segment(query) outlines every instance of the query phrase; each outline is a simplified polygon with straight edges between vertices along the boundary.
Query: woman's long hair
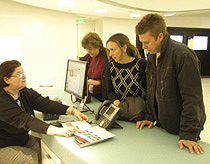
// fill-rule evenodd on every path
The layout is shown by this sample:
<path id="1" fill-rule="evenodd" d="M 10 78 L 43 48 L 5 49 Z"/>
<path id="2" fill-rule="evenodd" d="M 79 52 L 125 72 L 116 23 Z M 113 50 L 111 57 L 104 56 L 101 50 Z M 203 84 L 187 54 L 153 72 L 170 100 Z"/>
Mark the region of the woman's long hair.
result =
<path id="1" fill-rule="evenodd" d="M 118 33 L 113 35 L 107 40 L 106 44 L 107 46 L 108 42 L 114 42 L 121 48 L 121 52 L 123 52 L 122 46 L 123 47 L 125 45 L 127 45 L 127 49 L 126 52 L 129 56 L 137 58 L 141 58 L 140 54 L 137 48 L 130 43 L 129 38 L 125 35 L 121 33 Z M 107 50 L 108 59 L 110 60 L 109 53 Z"/>

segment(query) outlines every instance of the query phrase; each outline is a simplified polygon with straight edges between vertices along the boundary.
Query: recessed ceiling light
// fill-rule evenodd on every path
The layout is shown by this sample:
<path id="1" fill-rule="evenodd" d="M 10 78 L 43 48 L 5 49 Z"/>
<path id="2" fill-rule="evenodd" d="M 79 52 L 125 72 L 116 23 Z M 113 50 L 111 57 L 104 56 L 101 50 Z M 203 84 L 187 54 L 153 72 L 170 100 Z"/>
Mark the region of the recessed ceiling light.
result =
<path id="1" fill-rule="evenodd" d="M 138 13 L 132 13 L 128 16 L 133 17 L 140 17 L 142 15 Z"/>
<path id="2" fill-rule="evenodd" d="M 95 9 L 94 12 L 97 13 L 107 13 L 107 10 L 105 9 Z"/>
<path id="3" fill-rule="evenodd" d="M 57 3 L 61 6 L 67 7 L 71 7 L 74 6 L 74 2 L 72 1 L 60 1 Z"/>
<path id="4" fill-rule="evenodd" d="M 164 16 L 173 16 L 174 14 L 175 13 L 172 13 L 168 14 L 164 14 Z"/>

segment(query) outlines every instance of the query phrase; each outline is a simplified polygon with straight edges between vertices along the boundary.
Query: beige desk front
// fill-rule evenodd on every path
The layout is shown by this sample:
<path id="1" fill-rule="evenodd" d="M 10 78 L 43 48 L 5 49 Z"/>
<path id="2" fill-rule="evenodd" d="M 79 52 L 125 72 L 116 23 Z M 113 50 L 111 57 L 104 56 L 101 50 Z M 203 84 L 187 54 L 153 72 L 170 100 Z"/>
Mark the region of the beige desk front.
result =
<path id="1" fill-rule="evenodd" d="M 160 164 L 210 164 L 210 144 L 202 142 L 198 143 L 201 143 L 205 150 L 204 154 L 200 155 L 194 154 L 190 154 L 187 148 L 180 150 L 177 144 L 178 136 L 167 133 L 163 129 L 156 127 L 149 129 L 146 127 L 141 130 L 135 128 L 135 123 L 121 121 L 117 121 L 124 129 L 110 129 L 110 131 L 116 135 L 115 137 L 103 142 L 83 148 L 79 148 L 73 141 L 73 137 L 65 138 L 67 137 L 49 136 L 41 134 L 41 137 L 44 143 L 62 160 L 67 164 L 138 164 L 153 164 L 151 163 Z M 69 116 L 61 116 L 59 120 L 66 121 L 71 120 L 75 117 Z M 96 110 L 100 104 L 98 103 L 88 105 L 93 109 Z M 91 118 L 93 118 L 93 113 L 85 113 Z M 40 112 L 36 116 L 41 117 Z"/>

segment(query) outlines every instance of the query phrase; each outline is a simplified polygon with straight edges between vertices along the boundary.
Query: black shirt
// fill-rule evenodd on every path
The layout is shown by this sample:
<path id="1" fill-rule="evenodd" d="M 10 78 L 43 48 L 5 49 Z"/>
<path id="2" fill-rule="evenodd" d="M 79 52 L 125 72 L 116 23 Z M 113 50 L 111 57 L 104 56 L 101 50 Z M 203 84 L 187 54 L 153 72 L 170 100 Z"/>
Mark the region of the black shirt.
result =
<path id="1" fill-rule="evenodd" d="M 34 117 L 34 111 L 32 110 L 37 110 L 42 112 L 49 113 L 65 114 L 66 110 L 67 110 L 68 106 L 59 103 L 48 99 L 43 97 L 38 93 L 32 89 L 27 88 L 23 88 L 20 92 L 20 98 L 16 101 L 21 101 L 21 106 L 19 106 L 17 102 L 8 94 L 0 87 L 0 148 L 8 146 L 15 145 L 25 146 L 28 140 L 28 130 L 32 130 L 36 132 L 45 134 L 49 126 L 50 125 Z"/>

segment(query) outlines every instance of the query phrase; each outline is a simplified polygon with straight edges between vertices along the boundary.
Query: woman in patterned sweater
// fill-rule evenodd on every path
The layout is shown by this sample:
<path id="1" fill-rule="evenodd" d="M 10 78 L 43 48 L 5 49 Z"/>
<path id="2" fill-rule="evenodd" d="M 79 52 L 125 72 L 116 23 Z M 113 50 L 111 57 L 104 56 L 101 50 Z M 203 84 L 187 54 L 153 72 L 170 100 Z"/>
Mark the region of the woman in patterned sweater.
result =
<path id="1" fill-rule="evenodd" d="M 106 43 L 107 47 L 107 55 L 113 59 L 114 60 L 108 64 L 107 69 L 107 75 L 108 81 L 107 79 L 108 98 L 112 101 L 114 105 L 119 106 L 120 102 L 124 101 L 126 97 L 132 96 L 135 97 L 141 96 L 141 97 L 145 98 L 146 83 L 145 70 L 147 61 L 143 59 L 140 59 L 140 55 L 137 48 L 133 46 L 130 42 L 128 37 L 121 33 L 117 33 L 112 36 L 108 39 Z"/>

